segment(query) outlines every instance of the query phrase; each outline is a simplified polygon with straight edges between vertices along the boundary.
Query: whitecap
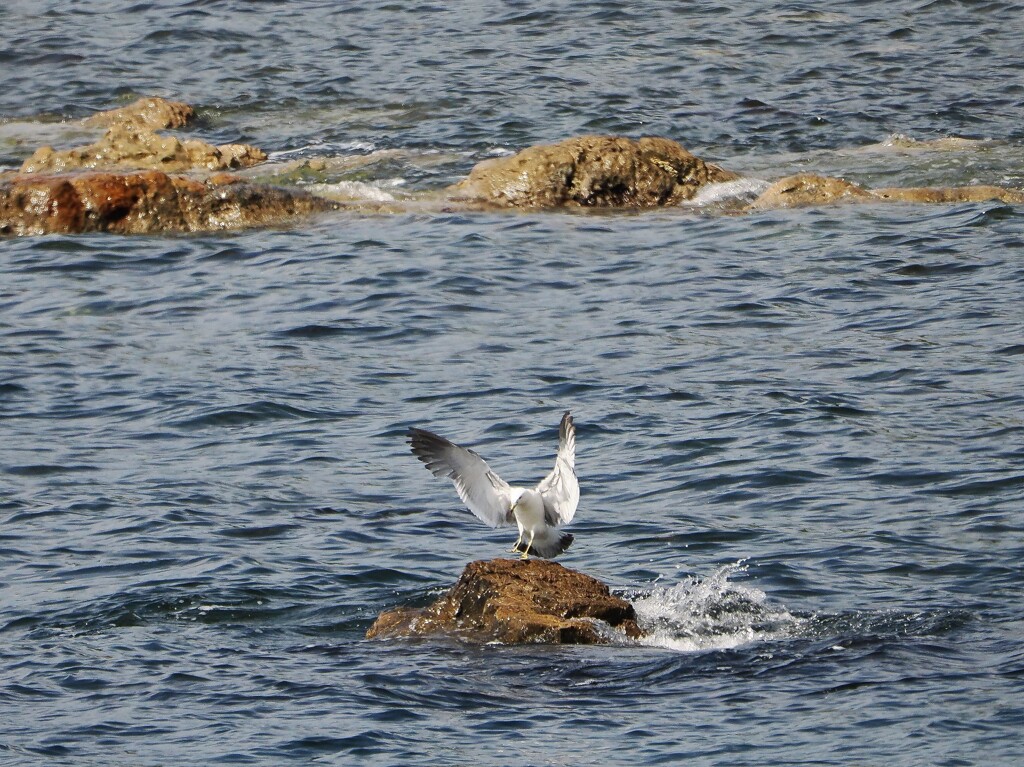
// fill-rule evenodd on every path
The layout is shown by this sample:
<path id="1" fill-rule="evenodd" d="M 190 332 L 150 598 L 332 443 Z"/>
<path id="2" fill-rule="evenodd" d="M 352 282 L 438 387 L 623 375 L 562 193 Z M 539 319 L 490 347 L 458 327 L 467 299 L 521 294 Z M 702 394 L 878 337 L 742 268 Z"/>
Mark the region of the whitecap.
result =
<path id="1" fill-rule="evenodd" d="M 392 202 L 396 200 L 396 196 L 382 188 L 383 182 L 370 183 L 357 181 L 338 181 L 340 182 L 311 184 L 304 187 L 314 194 L 328 199 L 347 202 L 353 201 Z M 397 179 L 390 182 L 390 186 L 400 186 L 403 180 Z"/>
<path id="2" fill-rule="evenodd" d="M 787 638 L 799 634 L 805 619 L 792 615 L 785 607 L 771 604 L 764 592 L 755 588 L 730 582 L 729 577 L 746 569 L 738 562 L 721 568 L 705 580 L 693 576 L 673 586 L 656 589 L 631 599 L 639 624 L 648 634 L 638 642 L 645 645 L 687 652 L 715 649 L 729 649 L 757 642 Z"/>
<path id="3" fill-rule="evenodd" d="M 693 198 L 681 203 L 683 206 L 704 208 L 713 207 L 727 207 L 747 204 L 755 199 L 770 186 L 770 182 L 755 178 L 742 178 L 729 181 L 708 184 L 700 188 Z"/>

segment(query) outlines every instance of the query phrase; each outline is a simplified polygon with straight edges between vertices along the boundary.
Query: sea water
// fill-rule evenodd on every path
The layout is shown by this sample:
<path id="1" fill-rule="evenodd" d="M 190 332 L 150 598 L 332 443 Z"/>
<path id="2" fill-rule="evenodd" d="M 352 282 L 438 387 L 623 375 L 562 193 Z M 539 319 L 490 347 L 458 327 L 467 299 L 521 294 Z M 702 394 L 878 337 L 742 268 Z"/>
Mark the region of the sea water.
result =
<path id="1" fill-rule="evenodd" d="M 6 765 L 357 764 L 386 765 L 1016 765 L 1024 761 L 1024 572 L 1024 222 L 1020 206 L 1001 204 L 839 206 L 722 216 L 712 197 L 692 207 L 641 214 L 341 213 L 283 229 L 185 237 L 54 236 L 0 241 L 0 762 Z M 746 194 L 787 173 L 816 170 L 869 186 L 988 183 L 1024 187 L 1024 14 L 1006 2 L 749 3 L 485 3 L 15 2 L 0 7 L 0 166 L 13 169 L 41 143 L 70 146 L 90 135 L 72 121 L 140 95 L 158 94 L 195 104 L 201 138 L 256 143 L 277 161 L 334 158 L 296 184 L 326 184 L 366 199 L 411 198 L 460 179 L 477 161 L 586 132 L 666 136 L 749 179 Z M 362 635 L 382 609 L 428 603 L 452 583 L 468 561 L 503 555 L 515 533 L 485 528 L 407 451 L 405 429 L 420 425 L 478 450 L 507 481 L 534 483 L 551 468 L 563 410 L 576 416 L 582 499 L 563 564 L 599 577 L 633 602 L 651 638 L 599 647 L 467 646 L 451 640 L 367 642 Z M 926 143 L 950 134 L 976 140 L 952 149 Z"/>

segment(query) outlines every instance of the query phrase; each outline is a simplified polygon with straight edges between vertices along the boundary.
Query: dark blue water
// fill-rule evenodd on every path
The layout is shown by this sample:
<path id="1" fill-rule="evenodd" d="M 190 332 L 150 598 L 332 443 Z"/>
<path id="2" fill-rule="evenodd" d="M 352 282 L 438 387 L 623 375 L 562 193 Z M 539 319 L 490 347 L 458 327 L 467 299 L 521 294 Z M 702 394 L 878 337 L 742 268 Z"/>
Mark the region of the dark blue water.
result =
<path id="1" fill-rule="evenodd" d="M 725 217 L 674 211 L 637 215 L 346 214 L 287 230 L 172 238 L 54 237 L 0 241 L 0 762 L 6 765 L 333 764 L 1017 765 L 1024 761 L 1024 303 L 1024 220 L 1020 206 L 992 204 L 840 207 Z M 196 103 L 203 138 L 252 141 L 282 157 L 340 157 L 317 181 L 384 190 L 438 189 L 486 156 L 587 131 L 669 135 L 704 156 L 768 179 L 809 167 L 867 183 L 1024 184 L 1022 12 L 1009 3 L 885 2 L 827 11 L 793 3 L 724 6 L 620 3 L 348 6 L 318 2 L 14 3 L 2 7 L 0 164 L 13 168 L 45 138 L 73 143 L 78 129 L 52 121 L 81 117 L 135 93 L 159 93 Z M 427 602 L 453 582 L 467 561 L 501 555 L 515 536 L 482 527 L 408 452 L 403 431 L 418 424 L 477 448 L 508 481 L 535 482 L 550 468 L 562 410 L 576 414 L 582 498 L 565 564 L 598 576 L 634 601 L 652 640 L 608 647 L 473 647 L 447 642 L 366 642 L 362 635 L 381 609 Z M 994 143 L 952 151 L 891 150 L 879 145 L 897 131 L 924 141 L 953 133 Z"/>

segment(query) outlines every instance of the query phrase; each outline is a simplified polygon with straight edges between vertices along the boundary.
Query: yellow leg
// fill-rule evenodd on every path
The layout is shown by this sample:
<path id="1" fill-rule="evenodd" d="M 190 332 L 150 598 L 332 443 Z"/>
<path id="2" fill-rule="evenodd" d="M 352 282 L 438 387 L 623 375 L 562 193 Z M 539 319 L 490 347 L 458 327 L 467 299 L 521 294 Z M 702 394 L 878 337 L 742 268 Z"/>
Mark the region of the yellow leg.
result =
<path id="1" fill-rule="evenodd" d="M 523 560 L 529 560 L 529 552 L 533 542 L 535 536 L 535 532 L 531 532 L 530 540 L 526 548 L 523 552 L 521 558 Z"/>
<path id="2" fill-rule="evenodd" d="M 513 547 L 508 551 L 511 553 L 517 552 L 520 545 L 522 541 L 522 532 L 521 530 L 519 536 Z"/>

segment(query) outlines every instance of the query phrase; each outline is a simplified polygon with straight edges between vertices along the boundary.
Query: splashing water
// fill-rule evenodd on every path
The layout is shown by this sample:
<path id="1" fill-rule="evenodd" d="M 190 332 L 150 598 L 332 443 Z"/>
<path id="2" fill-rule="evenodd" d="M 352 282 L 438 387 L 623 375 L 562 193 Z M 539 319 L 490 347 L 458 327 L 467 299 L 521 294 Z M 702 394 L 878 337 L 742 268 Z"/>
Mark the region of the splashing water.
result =
<path id="1" fill-rule="evenodd" d="M 767 596 L 757 589 L 730 583 L 730 576 L 747 570 L 741 562 L 722 567 L 705 580 L 693 577 L 671 587 L 657 588 L 646 594 L 631 598 L 640 624 L 649 634 L 641 643 L 686 652 L 714 649 L 729 649 L 754 642 L 775 640 L 798 635 L 807 620 L 793 615 L 783 607 L 768 604 Z"/>
<path id="2" fill-rule="evenodd" d="M 753 201 L 772 184 L 760 179 L 747 177 L 730 181 L 707 184 L 698 191 L 693 198 L 681 204 L 681 207 L 696 208 L 712 212 L 719 209 L 739 208 Z"/>
<path id="3" fill-rule="evenodd" d="M 352 201 L 391 202 L 396 201 L 397 197 L 383 188 L 383 182 L 370 183 L 358 181 L 339 181 L 334 183 L 320 183 L 307 185 L 307 189 L 315 194 L 334 200 L 343 202 Z M 400 186 L 404 181 L 400 179 L 393 179 L 387 182 L 392 187 Z"/>

